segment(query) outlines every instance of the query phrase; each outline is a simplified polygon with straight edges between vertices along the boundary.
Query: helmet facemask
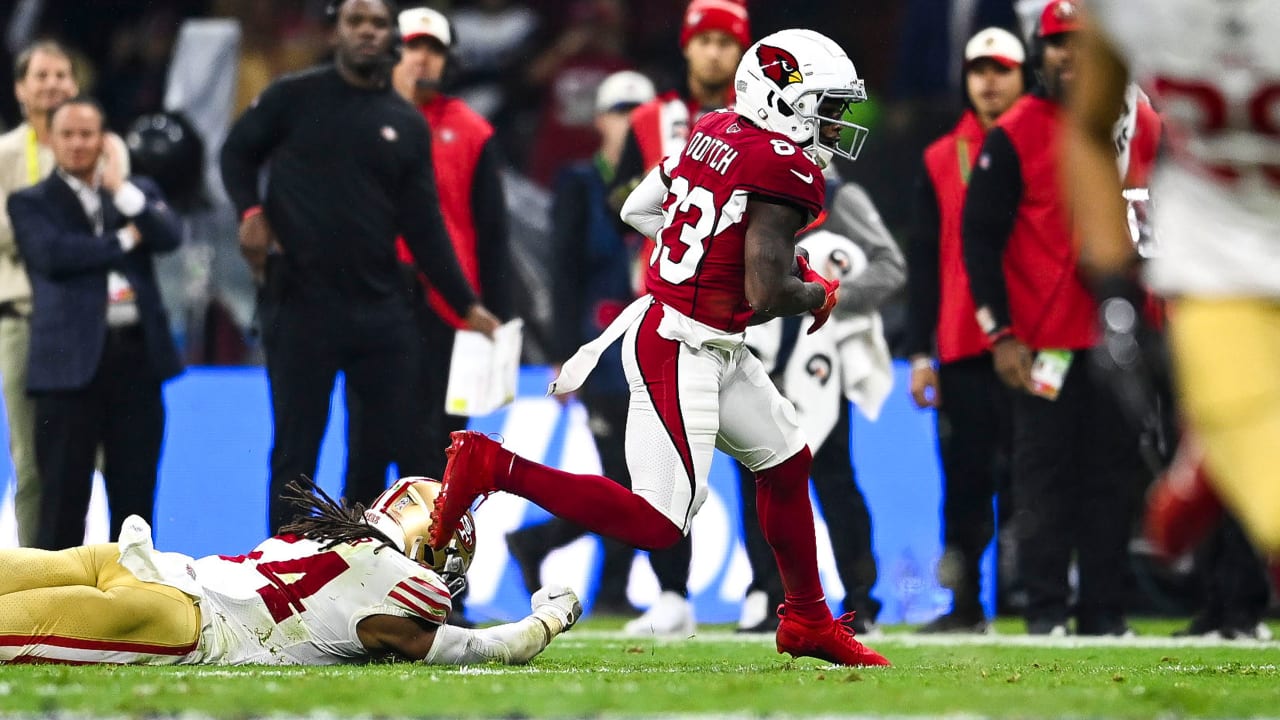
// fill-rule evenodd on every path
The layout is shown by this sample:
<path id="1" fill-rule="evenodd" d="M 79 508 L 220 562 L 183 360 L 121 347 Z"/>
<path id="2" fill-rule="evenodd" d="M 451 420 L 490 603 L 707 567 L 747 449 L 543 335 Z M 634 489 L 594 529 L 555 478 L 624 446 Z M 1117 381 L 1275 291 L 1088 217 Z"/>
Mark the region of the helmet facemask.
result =
<path id="1" fill-rule="evenodd" d="M 852 88 L 828 88 L 803 94 L 792 107 L 806 122 L 812 134 L 810 142 L 801 144 L 819 166 L 825 168 L 833 156 L 839 156 L 851 161 L 856 160 L 869 134 L 869 129 L 853 121 L 852 105 L 867 100 L 863 82 L 860 78 Z"/>

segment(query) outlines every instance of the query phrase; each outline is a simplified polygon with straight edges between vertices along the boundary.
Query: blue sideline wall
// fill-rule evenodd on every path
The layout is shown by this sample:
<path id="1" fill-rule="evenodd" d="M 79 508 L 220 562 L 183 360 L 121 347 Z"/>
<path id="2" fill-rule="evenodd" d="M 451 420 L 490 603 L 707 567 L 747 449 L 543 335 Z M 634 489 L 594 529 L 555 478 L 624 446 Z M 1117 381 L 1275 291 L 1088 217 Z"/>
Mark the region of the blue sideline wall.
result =
<path id="1" fill-rule="evenodd" d="M 156 547 L 193 555 L 246 552 L 266 535 L 266 486 L 271 429 L 268 392 L 262 368 L 192 368 L 166 387 L 168 422 L 157 504 Z M 897 386 L 876 424 L 855 413 L 852 445 L 859 481 L 872 512 L 879 578 L 874 594 L 884 602 L 881 622 L 925 622 L 950 606 L 950 592 L 937 586 L 933 571 L 941 551 L 939 520 L 940 482 L 932 413 L 915 410 L 904 391 L 908 369 L 900 362 L 896 368 Z M 717 453 L 710 480 L 711 495 L 695 520 L 690 589 L 700 622 L 735 621 L 750 573 L 741 541 L 737 476 L 729 459 Z M 599 465 L 580 404 L 563 405 L 543 396 L 549 377 L 546 368 L 523 368 L 518 399 L 511 407 L 471 423 L 474 429 L 502 434 L 508 446 L 527 457 L 578 472 L 599 472 Z M 527 599 L 503 541 L 503 533 L 548 517 L 542 510 L 510 495 L 496 494 L 477 510 L 479 546 L 472 572 L 468 614 L 477 620 L 517 618 L 528 612 Z M 594 587 L 598 563 L 598 542 L 587 537 L 553 554 L 543 566 L 543 581 L 569 584 L 589 596 Z M 321 486 L 336 495 L 340 490 L 345 454 L 343 432 L 345 417 L 339 385 L 317 475 Z M 0 546 L 17 544 L 12 515 L 13 470 L 7 452 L 0 452 L 0 476 L 10 479 L 0 500 Z M 643 552 L 633 567 L 629 593 L 634 604 L 646 606 L 659 591 Z M 829 597 L 837 611 L 844 591 L 836 574 L 822 519 L 819 514 L 820 566 Z M 99 480 L 89 518 L 88 541 L 106 541 L 106 513 Z M 984 563 L 984 602 L 991 612 L 994 564 L 990 550 Z"/>

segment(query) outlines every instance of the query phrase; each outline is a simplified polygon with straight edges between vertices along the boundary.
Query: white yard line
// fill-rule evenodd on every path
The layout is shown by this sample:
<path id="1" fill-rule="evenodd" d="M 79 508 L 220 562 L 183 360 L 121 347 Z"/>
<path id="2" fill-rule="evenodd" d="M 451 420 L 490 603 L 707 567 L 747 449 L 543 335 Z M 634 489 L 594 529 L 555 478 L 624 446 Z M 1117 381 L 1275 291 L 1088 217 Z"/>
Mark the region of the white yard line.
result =
<path id="1" fill-rule="evenodd" d="M 993 646 L 1064 648 L 1229 648 L 1245 650 L 1280 650 L 1280 641 L 1226 640 L 1218 638 L 1146 636 L 1122 637 L 1072 636 L 1063 637 L 989 634 L 925 635 L 908 633 L 883 633 L 858 637 L 869 646 L 930 647 Z M 728 631 L 700 632 L 688 638 L 662 638 L 650 636 L 631 636 L 618 631 L 573 630 L 555 643 L 565 644 L 580 640 L 603 640 L 623 642 L 670 644 L 684 642 L 696 642 L 753 645 L 773 645 L 774 637 L 767 634 L 741 634 Z"/>

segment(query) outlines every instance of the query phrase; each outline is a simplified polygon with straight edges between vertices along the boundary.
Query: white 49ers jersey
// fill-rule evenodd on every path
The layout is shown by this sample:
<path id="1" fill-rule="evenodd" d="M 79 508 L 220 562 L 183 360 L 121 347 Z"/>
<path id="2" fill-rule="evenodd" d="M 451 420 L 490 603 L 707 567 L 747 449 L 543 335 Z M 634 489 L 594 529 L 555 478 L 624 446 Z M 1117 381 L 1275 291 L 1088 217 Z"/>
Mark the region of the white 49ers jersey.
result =
<path id="1" fill-rule="evenodd" d="M 196 580 L 203 589 L 200 605 L 203 624 L 199 651 L 192 661 L 204 664 L 334 664 L 365 659 L 369 655 L 357 637 L 357 624 L 366 617 L 377 614 L 422 618 L 434 623 L 443 623 L 450 609 L 450 592 L 440 576 L 388 547 L 371 540 L 339 544 L 325 551 L 319 542 L 287 536 L 269 538 L 246 556 L 208 556 L 192 563 Z"/>
<path id="2" fill-rule="evenodd" d="M 1217 296 L 1280 296 L 1280 41 L 1280 4 L 1274 0 L 1094 0 L 1093 13 L 1165 120 L 1170 150 L 1153 177 L 1151 190 L 1159 255 L 1152 264 L 1150 280 L 1163 293 Z"/>

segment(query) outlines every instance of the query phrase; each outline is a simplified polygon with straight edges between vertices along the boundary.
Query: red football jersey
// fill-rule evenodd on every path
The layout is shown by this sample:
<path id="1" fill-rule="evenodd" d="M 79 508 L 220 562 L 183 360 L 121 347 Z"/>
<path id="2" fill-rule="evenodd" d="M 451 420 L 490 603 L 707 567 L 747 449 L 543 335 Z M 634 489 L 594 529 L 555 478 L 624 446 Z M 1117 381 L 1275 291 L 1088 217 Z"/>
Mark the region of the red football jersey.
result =
<path id="1" fill-rule="evenodd" d="M 744 251 L 747 223 L 747 201 L 753 194 L 795 205 L 815 217 L 821 212 L 825 198 L 825 181 L 818 165 L 786 136 L 755 127 L 730 110 L 722 110 L 704 115 L 693 127 L 683 152 L 664 161 L 663 168 L 670 180 L 670 189 L 663 203 L 665 225 L 658 235 L 646 276 L 646 287 L 652 296 L 696 321 L 729 332 L 743 331 L 753 312 L 745 297 Z"/>

